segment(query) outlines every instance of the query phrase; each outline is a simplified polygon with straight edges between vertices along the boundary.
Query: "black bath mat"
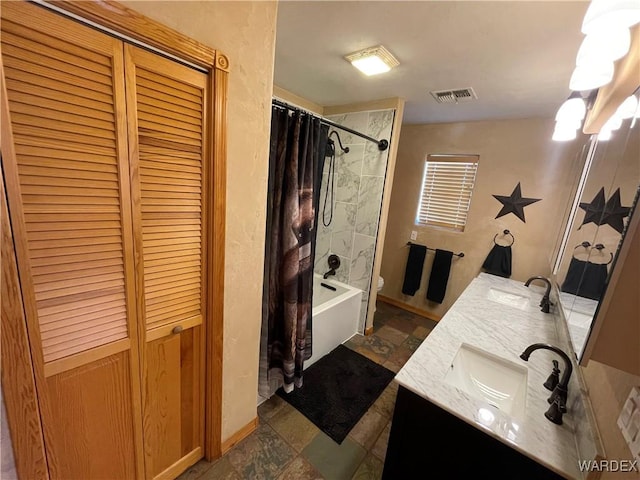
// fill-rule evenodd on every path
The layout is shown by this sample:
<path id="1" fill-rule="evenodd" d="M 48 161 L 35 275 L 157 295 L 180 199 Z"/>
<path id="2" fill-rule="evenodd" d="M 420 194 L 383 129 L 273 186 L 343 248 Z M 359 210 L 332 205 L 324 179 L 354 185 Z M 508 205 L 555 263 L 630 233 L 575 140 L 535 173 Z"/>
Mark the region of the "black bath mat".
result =
<path id="1" fill-rule="evenodd" d="M 289 394 L 285 393 L 282 388 L 277 391 L 278 395 L 298 410 L 326 434 L 340 445 L 350 431 L 371 406 L 394 377 L 395 373 L 342 345 L 338 347 L 305 370 L 303 377 L 303 387 L 295 390 Z"/>

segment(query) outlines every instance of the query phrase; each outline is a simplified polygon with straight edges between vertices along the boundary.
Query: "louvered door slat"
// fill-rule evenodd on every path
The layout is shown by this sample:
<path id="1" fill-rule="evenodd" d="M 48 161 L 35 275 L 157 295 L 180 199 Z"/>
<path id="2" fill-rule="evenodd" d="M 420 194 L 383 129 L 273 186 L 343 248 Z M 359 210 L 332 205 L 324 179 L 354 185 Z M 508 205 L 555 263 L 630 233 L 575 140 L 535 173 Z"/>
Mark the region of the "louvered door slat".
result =
<path id="1" fill-rule="evenodd" d="M 90 41 L 91 48 L 83 48 L 65 32 L 54 38 L 33 28 L 8 20 L 3 20 L 2 52 L 7 80 L 7 93 L 11 115 L 34 292 L 41 331 L 42 349 L 45 363 L 128 337 L 122 228 L 122 213 L 114 91 L 113 75 L 114 42 L 107 38 L 101 47 Z"/>
<path id="2" fill-rule="evenodd" d="M 201 227 L 203 179 L 202 152 L 203 85 L 195 87 L 190 83 L 165 75 L 151 68 L 137 64 L 135 72 L 137 120 L 139 151 L 138 163 L 140 196 L 141 234 L 147 330 L 201 314 L 201 294 L 202 284 L 201 263 L 191 260 L 202 256 L 202 234 Z"/>

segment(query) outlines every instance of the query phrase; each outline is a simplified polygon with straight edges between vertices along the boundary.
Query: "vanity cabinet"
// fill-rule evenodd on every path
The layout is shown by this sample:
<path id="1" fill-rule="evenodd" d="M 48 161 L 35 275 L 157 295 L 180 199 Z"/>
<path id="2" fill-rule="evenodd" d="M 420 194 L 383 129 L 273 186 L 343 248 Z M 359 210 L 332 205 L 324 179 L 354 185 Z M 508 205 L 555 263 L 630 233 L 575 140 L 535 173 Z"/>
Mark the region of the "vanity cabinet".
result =
<path id="1" fill-rule="evenodd" d="M 405 388 L 400 386 L 398 391 L 382 478 L 386 480 L 418 478 L 428 478 L 432 472 L 439 472 L 443 478 L 477 478 L 533 480 L 559 479 L 564 478 L 528 457 L 436 405 Z"/>

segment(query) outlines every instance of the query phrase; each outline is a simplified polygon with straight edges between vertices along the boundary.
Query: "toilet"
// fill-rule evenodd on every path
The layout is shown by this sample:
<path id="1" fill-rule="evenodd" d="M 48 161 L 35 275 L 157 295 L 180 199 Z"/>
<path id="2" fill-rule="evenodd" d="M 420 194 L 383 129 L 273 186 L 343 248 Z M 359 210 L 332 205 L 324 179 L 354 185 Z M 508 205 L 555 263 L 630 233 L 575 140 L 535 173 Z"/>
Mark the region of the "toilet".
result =
<path id="1" fill-rule="evenodd" d="M 379 276 L 378 279 L 377 292 L 380 292 L 382 289 L 384 285 L 384 280 L 382 276 Z M 374 307 L 373 312 L 375 313 L 377 307 L 375 304 Z"/>

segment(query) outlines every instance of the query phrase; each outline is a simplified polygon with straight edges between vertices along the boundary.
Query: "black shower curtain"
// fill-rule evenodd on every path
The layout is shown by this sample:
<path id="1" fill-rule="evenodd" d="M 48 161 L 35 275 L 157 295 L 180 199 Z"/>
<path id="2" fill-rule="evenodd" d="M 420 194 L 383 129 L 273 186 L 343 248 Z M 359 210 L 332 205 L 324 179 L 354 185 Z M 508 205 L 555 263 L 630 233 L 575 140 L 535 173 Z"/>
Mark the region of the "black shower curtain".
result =
<path id="1" fill-rule="evenodd" d="M 328 128 L 320 124 L 320 119 L 302 112 L 292 112 L 273 106 L 272 112 L 267 213 L 260 363 L 259 393 L 268 399 L 281 384 L 287 392 L 302 386 L 303 362 L 311 356 L 313 262 L 315 251 L 316 222 L 315 217 L 319 196 L 319 187 Z"/>

